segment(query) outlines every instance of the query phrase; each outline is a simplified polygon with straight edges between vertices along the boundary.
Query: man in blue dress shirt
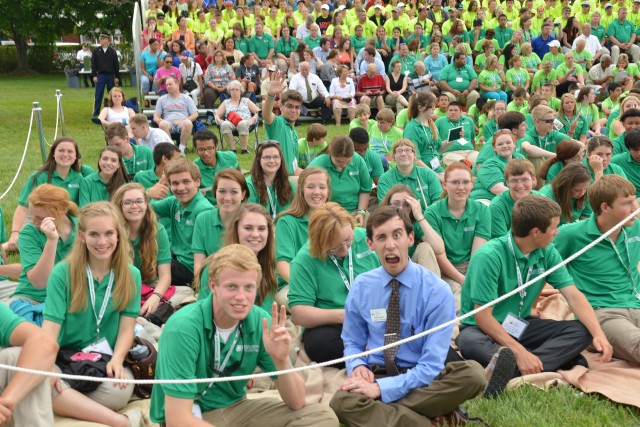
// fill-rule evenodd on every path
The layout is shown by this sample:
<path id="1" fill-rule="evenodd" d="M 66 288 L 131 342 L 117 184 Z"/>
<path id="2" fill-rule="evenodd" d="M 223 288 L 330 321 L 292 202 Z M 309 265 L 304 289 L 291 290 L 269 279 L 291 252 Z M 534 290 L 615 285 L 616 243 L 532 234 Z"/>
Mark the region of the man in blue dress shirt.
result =
<path id="1" fill-rule="evenodd" d="M 426 336 L 398 347 L 346 362 L 348 378 L 329 404 L 345 427 L 374 425 L 397 426 L 425 425 L 426 418 L 433 419 L 457 412 L 459 405 L 481 393 L 486 383 L 484 371 L 478 363 L 471 361 L 453 361 L 445 364 L 449 351 L 453 324 Z M 372 214 L 367 223 L 367 240 L 370 248 L 376 252 L 383 266 L 358 276 L 346 300 L 344 325 L 342 334 L 346 357 L 418 334 L 455 318 L 455 302 L 448 285 L 428 270 L 412 262 L 407 252 L 414 242 L 413 226 L 407 216 L 393 207 L 380 207 Z"/>

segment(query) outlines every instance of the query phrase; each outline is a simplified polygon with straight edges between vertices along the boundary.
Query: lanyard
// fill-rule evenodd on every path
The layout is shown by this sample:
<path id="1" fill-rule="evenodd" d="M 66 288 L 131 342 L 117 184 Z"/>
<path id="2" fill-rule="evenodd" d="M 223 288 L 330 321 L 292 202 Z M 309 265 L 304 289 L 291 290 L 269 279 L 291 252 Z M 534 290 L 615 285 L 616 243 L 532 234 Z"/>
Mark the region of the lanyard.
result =
<path id="1" fill-rule="evenodd" d="M 235 336 L 233 341 L 226 356 L 221 365 L 220 364 L 220 337 L 216 327 L 214 338 L 214 354 L 213 373 L 212 377 L 217 378 L 221 376 L 224 372 L 224 370 L 237 343 L 239 335 L 242 333 L 238 325 L 234 330 Z M 214 383 L 215 382 L 210 382 L 203 392 L 196 397 L 193 401 L 197 402 L 205 396 Z"/>
<path id="2" fill-rule="evenodd" d="M 337 268 L 340 275 L 347 290 L 350 291 L 354 278 L 353 266 L 352 255 L 352 247 L 350 247 L 348 252 L 349 272 L 349 278 L 347 278 L 342 270 L 338 264 L 336 259 L 333 254 L 329 254 L 330 258 Z"/>
<path id="3" fill-rule="evenodd" d="M 426 209 L 429 205 L 426 200 L 426 198 L 424 192 L 422 188 L 421 182 L 418 173 L 417 169 L 416 172 L 416 176 L 418 183 L 418 188 L 421 194 L 421 197 L 424 204 L 424 209 Z"/>
<path id="4" fill-rule="evenodd" d="M 276 199 L 277 201 L 277 193 L 274 188 L 274 194 L 273 198 L 270 191 L 268 185 L 266 188 L 267 191 L 269 204 L 273 221 L 275 221 L 276 216 L 277 212 Z"/>
<path id="5" fill-rule="evenodd" d="M 429 135 L 426 128 L 424 124 L 421 123 L 421 125 L 426 137 L 427 143 L 431 151 L 432 156 L 434 157 L 436 156 L 435 149 L 433 142 L 433 137 Z"/>
<path id="6" fill-rule="evenodd" d="M 638 292 L 636 283 L 632 273 L 629 267 L 631 263 L 626 230 L 623 229 L 622 232 L 626 250 L 627 256 L 628 265 L 624 262 L 619 252 L 617 247 L 613 241 L 609 238 L 607 239 L 610 243 L 618 259 L 627 273 L 631 281 L 632 285 L 636 298 L 640 299 L 640 293 Z"/>
<path id="7" fill-rule="evenodd" d="M 110 270 L 109 275 L 109 279 L 107 287 L 102 303 L 101 307 L 98 313 L 96 311 L 96 296 L 93 277 L 91 269 L 87 264 L 86 271 L 92 308 L 96 322 L 96 326 L 97 330 L 96 335 L 96 340 L 100 335 L 100 325 L 105 313 L 110 300 L 112 288 L 114 283 L 114 274 L 113 270 Z"/>
<path id="8" fill-rule="evenodd" d="M 524 283 L 528 282 L 533 268 L 533 266 L 529 266 L 527 274 L 524 281 L 523 280 L 521 271 L 517 259 L 511 238 L 511 234 L 508 234 L 508 241 L 509 247 L 514 259 L 517 278 L 518 283 L 518 287 L 521 287 Z M 518 316 L 521 316 L 522 311 L 524 303 L 524 299 L 527 294 L 525 289 L 519 290 L 520 299 Z"/>

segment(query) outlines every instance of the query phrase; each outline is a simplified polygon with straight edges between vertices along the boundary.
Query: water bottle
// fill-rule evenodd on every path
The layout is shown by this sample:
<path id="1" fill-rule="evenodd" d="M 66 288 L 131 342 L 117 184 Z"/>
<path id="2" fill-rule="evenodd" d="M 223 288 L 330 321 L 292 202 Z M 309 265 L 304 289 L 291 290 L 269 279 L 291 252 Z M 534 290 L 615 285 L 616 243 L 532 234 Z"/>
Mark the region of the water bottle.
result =
<path id="1" fill-rule="evenodd" d="M 149 354 L 149 350 L 147 346 L 141 345 L 136 345 L 136 346 L 130 349 L 129 352 L 130 355 L 133 360 L 142 360 L 148 356 Z"/>

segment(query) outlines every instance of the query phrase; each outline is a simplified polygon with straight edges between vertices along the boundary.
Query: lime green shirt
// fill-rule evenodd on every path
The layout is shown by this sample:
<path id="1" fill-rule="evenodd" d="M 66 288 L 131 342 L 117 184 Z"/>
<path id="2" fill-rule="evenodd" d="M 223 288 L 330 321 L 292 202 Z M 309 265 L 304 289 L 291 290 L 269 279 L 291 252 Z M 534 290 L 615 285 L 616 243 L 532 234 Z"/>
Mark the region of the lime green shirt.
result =
<path id="1" fill-rule="evenodd" d="M 2 208 L 0 206 L 0 243 L 4 243 L 6 240 L 6 236 L 4 220 L 4 216 Z M 9 279 L 5 276 L 0 276 L 0 280 L 7 280 Z M 4 261 L 1 256 L 0 259 L 0 265 L 4 265 Z M 3 345 L 1 344 L 0 344 L 1 347 Z"/>
<path id="2" fill-rule="evenodd" d="M 69 270 L 70 266 L 66 260 L 55 266 L 48 281 L 44 315 L 44 319 L 61 325 L 58 341 L 60 346 L 79 350 L 94 343 L 99 339 L 105 337 L 111 348 L 115 349 L 121 316 L 137 318 L 140 310 L 141 290 L 141 279 L 139 270 L 132 265 L 129 265 L 129 270 L 134 282 L 133 296 L 123 311 L 117 311 L 112 298 L 107 306 L 101 322 L 99 336 L 97 332 L 97 324 L 90 298 L 87 295 L 87 306 L 78 312 L 70 313 L 71 293 Z M 116 274 L 115 271 L 105 276 L 100 282 L 92 278 L 95 289 L 96 299 L 95 312 L 99 312 L 104 300 L 108 282 L 111 274 Z M 114 283 L 114 288 L 118 285 Z"/>
<path id="3" fill-rule="evenodd" d="M 294 182 L 290 181 L 289 182 L 292 188 L 291 198 L 284 204 L 280 203 L 277 192 L 275 190 L 273 185 L 267 187 L 268 196 L 264 203 L 262 203 L 255 187 L 251 175 L 246 180 L 249 190 L 249 202 L 259 204 L 265 207 L 268 213 L 275 219 L 276 215 L 287 209 L 291 203 L 296 190 L 296 186 Z"/>
<path id="4" fill-rule="evenodd" d="M 591 104 L 585 107 L 581 104 L 577 104 L 578 112 L 581 115 L 590 127 L 592 123 L 600 118 L 600 113 L 596 104 Z"/>
<path id="5" fill-rule="evenodd" d="M 213 297 L 210 296 L 177 312 L 165 325 L 160 339 L 162 350 L 158 355 L 156 379 L 179 379 L 210 378 L 215 376 L 213 369 L 215 331 L 213 309 Z M 233 332 L 226 342 L 221 344 L 220 354 L 223 359 L 230 351 L 231 353 L 226 369 L 226 376 L 236 376 L 252 374 L 257 366 L 264 372 L 272 372 L 276 370 L 275 365 L 265 349 L 262 338 L 262 318 L 272 321 L 268 313 L 254 305 L 247 316 L 242 322 L 242 330 L 238 341 L 234 343 L 236 334 L 240 331 Z M 213 383 L 205 395 L 200 398 L 210 383 L 197 383 L 165 384 L 154 387 L 151 398 L 150 418 L 158 423 L 165 423 L 165 396 L 197 401 L 203 413 L 216 409 L 227 407 L 243 399 L 246 394 L 246 381 L 241 381 Z"/>
<path id="6" fill-rule="evenodd" d="M 20 261 L 22 269 L 15 292 L 12 296 L 23 296 L 39 303 L 44 303 L 47 295 L 47 287 L 40 289 L 35 287 L 29 280 L 27 275 L 36 265 L 39 261 L 43 253 L 47 240 L 46 235 L 30 222 L 22 228 L 19 235 L 18 246 L 20 254 Z M 57 243 L 54 263 L 58 263 L 64 259 L 70 251 L 77 234 L 77 218 L 69 215 L 68 217 L 72 225 L 71 233 L 65 242 L 59 237 Z"/>
<path id="7" fill-rule="evenodd" d="M 289 308 L 298 305 L 304 305 L 324 309 L 343 309 L 349 291 L 338 270 L 342 271 L 346 279 L 350 280 L 350 267 L 348 255 L 341 259 L 336 258 L 337 267 L 329 257 L 324 261 L 313 257 L 309 254 L 308 242 L 300 250 L 291 264 L 291 279 L 289 283 Z M 375 252 L 369 249 L 366 240 L 366 231 L 362 228 L 355 228 L 354 233 L 354 241 L 351 247 L 353 276 L 354 280 L 360 274 L 381 266 Z"/>
<path id="8" fill-rule="evenodd" d="M 530 55 L 521 57 L 523 62 L 523 67 L 527 69 L 527 70 L 531 70 L 538 69 L 538 67 L 541 62 L 541 60 L 537 54 L 532 52 Z"/>
<path id="9" fill-rule="evenodd" d="M 153 151 L 149 147 L 131 144 L 134 152 L 130 158 L 123 157 L 123 161 L 129 176 L 135 175 L 139 172 L 155 168 L 153 157 Z"/>
<path id="10" fill-rule="evenodd" d="M 557 80 L 557 75 L 556 71 L 552 69 L 548 74 L 544 74 L 544 70 L 540 70 L 535 73 L 533 77 L 531 90 L 534 91 L 546 84 L 551 83 Z"/>
<path id="11" fill-rule="evenodd" d="M 220 217 L 218 208 L 213 208 L 215 209 L 204 212 L 196 218 L 192 243 L 192 249 L 193 253 L 201 254 L 208 256 L 218 251 L 224 244 L 224 236 L 226 229 Z"/>
<path id="12" fill-rule="evenodd" d="M 491 217 L 489 209 L 486 205 L 471 199 L 467 200 L 465 210 L 461 218 L 456 218 L 449 212 L 448 205 L 448 196 L 443 199 L 429 206 L 425 213 L 425 217 L 429 223 L 434 229 L 444 240 L 447 257 L 452 264 L 458 264 L 470 260 L 473 241 L 476 236 L 489 240 L 491 236 Z"/>
<path id="13" fill-rule="evenodd" d="M 358 118 L 356 118 L 351 121 L 349 125 L 349 130 L 360 127 L 365 128 L 362 124 Z M 368 119 L 368 124 L 366 128 L 369 131 L 373 126 L 377 124 L 376 120 L 372 119 Z"/>
<path id="14" fill-rule="evenodd" d="M 298 166 L 297 162 L 298 156 L 298 142 L 299 138 L 297 133 L 293 126 L 289 123 L 281 116 L 276 116 L 273 122 L 269 125 L 265 123 L 265 128 L 268 141 L 269 140 L 278 140 L 283 153 L 285 164 L 290 175 L 293 175 Z"/>
<path id="15" fill-rule="evenodd" d="M 471 118 L 462 115 L 459 121 L 453 122 L 447 116 L 437 119 L 435 122 L 439 137 L 440 142 L 447 141 L 449 130 L 456 127 L 463 127 L 464 133 L 464 139 L 467 142 L 463 144 L 457 141 L 452 144 L 445 152 L 450 152 L 462 150 L 474 150 L 473 142 L 475 139 L 475 126 Z"/>
<path id="16" fill-rule="evenodd" d="M 403 137 L 403 131 L 393 125 L 388 132 L 384 133 L 379 129 L 377 123 L 369 129 L 369 143 L 370 149 L 379 154 L 382 154 L 390 156 L 391 147 L 397 140 Z"/>
<path id="17" fill-rule="evenodd" d="M 171 249 L 170 243 L 166 229 L 162 224 L 158 223 L 156 225 L 156 240 L 158 248 L 156 263 L 157 266 L 171 263 Z M 134 256 L 133 265 L 140 270 L 142 267 L 142 261 L 141 261 L 139 248 L 140 242 L 140 236 L 137 236 L 135 240 L 130 240 Z"/>
<path id="18" fill-rule="evenodd" d="M 71 201 L 77 204 L 79 202 L 80 188 L 81 183 L 85 177 L 93 173 L 93 169 L 84 165 L 80 172 L 70 169 L 66 178 L 63 178 L 54 170 L 52 174 L 51 181 L 48 181 L 48 171 L 41 172 L 37 171 L 31 174 L 21 192 L 18 200 L 18 204 L 24 207 L 28 207 L 28 198 L 32 190 L 41 184 L 48 183 L 67 190 L 69 193 Z"/>
<path id="19" fill-rule="evenodd" d="M 420 202 L 423 212 L 432 204 L 440 199 L 442 192 L 442 188 L 437 173 L 428 168 L 418 166 L 414 166 L 410 174 L 407 176 L 402 175 L 397 168 L 392 168 L 383 174 L 378 184 L 378 189 L 377 193 L 378 201 L 381 202 L 386 194 L 394 185 L 399 184 L 408 185 L 412 190 L 417 198 Z"/>
<path id="20" fill-rule="evenodd" d="M 515 259 L 520 270 L 523 283 L 536 278 L 549 269 L 562 262 L 562 258 L 553 245 L 534 250 L 527 257 L 523 255 L 514 240 L 511 232 L 506 235 L 489 241 L 475 252 L 469 264 L 465 281 L 462 287 L 461 306 L 461 314 L 465 314 L 475 309 L 475 305 L 483 305 L 519 287 L 517 276 Z M 544 285 L 545 281 L 557 289 L 572 285 L 573 279 L 564 266 L 544 278 L 540 279 L 528 288 L 520 311 L 521 295 L 517 293 L 493 307 L 493 316 L 500 324 L 510 312 L 522 318 L 529 317 L 533 305 Z M 466 325 L 477 325 L 474 317 L 468 317 L 461 322 Z"/>
<path id="21" fill-rule="evenodd" d="M 542 61 L 543 62 L 550 61 L 553 65 L 553 69 L 557 69 L 562 65 L 563 65 L 565 61 L 565 57 L 564 53 L 560 52 L 556 54 L 554 54 L 550 52 L 548 52 L 543 56 Z M 559 75 L 565 74 L 563 73 L 561 74 L 556 74 Z"/>
<path id="22" fill-rule="evenodd" d="M 199 191 L 189 203 L 185 208 L 173 195 L 160 201 L 152 201 L 152 206 L 159 218 L 172 218 L 170 231 L 172 250 L 178 261 L 193 272 L 193 265 L 194 261 L 193 257 L 192 244 L 196 220 L 203 213 L 215 209 Z"/>
<path id="23" fill-rule="evenodd" d="M 491 71 L 484 69 L 480 74 L 478 78 L 478 83 L 482 85 L 493 89 L 490 91 L 502 90 L 502 79 L 499 72 L 496 70 Z M 480 90 L 481 93 L 486 93 L 486 91 Z"/>
<path id="24" fill-rule="evenodd" d="M 328 154 L 323 154 L 314 159 L 309 166 L 317 166 L 321 167 L 327 171 L 330 177 L 331 189 L 331 201 L 338 203 L 346 210 L 351 212 L 357 209 L 358 205 L 358 198 L 360 193 L 370 193 L 372 189 L 372 179 L 365 161 L 355 152 L 352 160 L 342 171 L 338 171 Z"/>
<path id="25" fill-rule="evenodd" d="M 26 320 L 13 313 L 9 307 L 4 304 L 0 304 L 0 321 L 3 325 L 0 331 L 0 346 L 6 348 L 11 346 L 11 336 L 18 325 L 26 321 Z"/>
<path id="26" fill-rule="evenodd" d="M 417 159 L 422 161 L 436 172 L 445 172 L 440 162 L 440 157 L 439 150 L 441 143 L 439 139 L 434 137 L 431 127 L 423 125 L 418 119 L 414 118 L 405 126 L 404 130 L 403 137 L 412 141 L 416 146 L 417 151 L 416 153 Z M 435 164 L 437 167 L 433 168 Z"/>
<path id="27" fill-rule="evenodd" d="M 320 152 L 326 148 L 328 144 L 325 140 L 321 145 L 314 146 L 310 146 L 306 138 L 301 138 L 298 142 L 298 166 L 304 170 L 309 164 L 314 159 L 320 154 Z"/>
<path id="28" fill-rule="evenodd" d="M 507 81 L 512 83 L 516 87 L 520 86 L 525 88 L 527 83 L 530 78 L 530 76 L 526 69 L 521 68 L 518 70 L 512 68 L 507 71 L 505 76 Z M 519 111 L 522 107 L 519 109 L 513 111 Z M 511 111 L 510 109 L 506 111 Z"/>
<path id="29" fill-rule="evenodd" d="M 82 207 L 90 203 L 101 201 L 110 201 L 110 196 L 107 187 L 107 183 L 104 182 L 98 173 L 95 173 L 85 178 L 84 178 L 80 186 L 80 195 L 79 206 Z"/>
<path id="30" fill-rule="evenodd" d="M 637 266 L 640 261 L 640 223 L 639 219 L 634 219 L 633 226 L 624 227 L 615 242 L 607 238 L 598 243 L 589 250 L 568 264 L 568 270 L 575 279 L 576 285 L 594 308 L 640 308 L 640 299 L 636 298 L 632 283 L 640 284 L 640 277 Z M 602 235 L 596 224 L 596 216 L 592 215 L 589 219 L 563 226 L 554 240 L 554 244 L 560 254 L 565 258 L 570 256 Z M 619 252 L 619 257 L 613 247 Z"/>
<path id="31" fill-rule="evenodd" d="M 216 162 L 215 166 L 211 166 L 207 165 L 199 158 L 195 160 L 195 163 L 198 167 L 201 173 L 200 189 L 207 188 L 205 196 L 210 203 L 215 206 L 217 205 L 214 193 L 212 189 L 214 184 L 216 173 L 222 169 L 231 168 L 238 169 L 239 166 L 236 154 L 232 151 L 216 151 Z"/>
<path id="32" fill-rule="evenodd" d="M 636 197 L 640 197 L 640 164 L 632 158 L 629 152 L 614 155 L 611 162 L 621 168 L 630 182 L 633 183 L 636 189 Z"/>
<path id="33" fill-rule="evenodd" d="M 589 217 L 593 213 L 588 200 L 586 200 L 583 208 L 578 208 L 576 199 L 572 199 L 572 220 L 569 222 L 576 222 L 583 218 Z M 539 190 L 539 194 L 552 200 L 556 202 L 557 201 L 553 192 L 551 184 L 547 184 Z M 561 214 L 560 219 L 560 225 L 567 223 L 567 222 Z"/>

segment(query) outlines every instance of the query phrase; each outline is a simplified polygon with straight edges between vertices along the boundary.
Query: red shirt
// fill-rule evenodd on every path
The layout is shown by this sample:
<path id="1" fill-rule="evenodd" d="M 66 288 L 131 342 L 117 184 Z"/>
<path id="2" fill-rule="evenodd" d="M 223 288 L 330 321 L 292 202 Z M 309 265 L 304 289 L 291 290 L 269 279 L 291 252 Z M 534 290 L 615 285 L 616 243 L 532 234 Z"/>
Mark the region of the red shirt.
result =
<path id="1" fill-rule="evenodd" d="M 369 91 L 376 92 L 380 92 L 384 91 L 385 85 L 384 78 L 380 74 L 376 74 L 374 78 L 371 78 L 366 74 L 359 79 L 357 86 L 357 92 L 361 92 L 364 93 Z"/>

